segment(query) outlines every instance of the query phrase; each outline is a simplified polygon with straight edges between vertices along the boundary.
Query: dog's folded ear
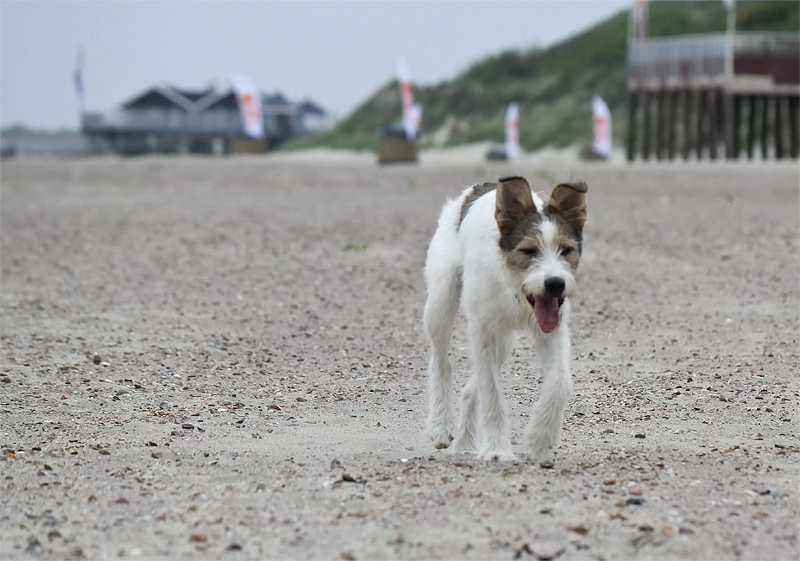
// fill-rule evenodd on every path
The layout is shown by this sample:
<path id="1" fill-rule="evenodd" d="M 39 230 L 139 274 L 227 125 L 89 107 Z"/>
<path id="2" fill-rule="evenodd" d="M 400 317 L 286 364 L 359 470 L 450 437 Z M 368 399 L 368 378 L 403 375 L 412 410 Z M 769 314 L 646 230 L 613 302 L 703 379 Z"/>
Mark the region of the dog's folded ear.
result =
<path id="1" fill-rule="evenodd" d="M 577 183 L 563 183 L 555 187 L 550 197 L 549 206 L 557 212 L 576 227 L 578 231 L 581 231 L 585 223 L 587 216 L 587 200 L 586 195 L 588 188 L 584 182 Z"/>
<path id="2" fill-rule="evenodd" d="M 529 183 L 524 178 L 517 176 L 500 178 L 496 191 L 496 201 L 495 218 L 502 237 L 509 234 L 518 223 L 526 216 L 537 212 L 533 200 Z"/>

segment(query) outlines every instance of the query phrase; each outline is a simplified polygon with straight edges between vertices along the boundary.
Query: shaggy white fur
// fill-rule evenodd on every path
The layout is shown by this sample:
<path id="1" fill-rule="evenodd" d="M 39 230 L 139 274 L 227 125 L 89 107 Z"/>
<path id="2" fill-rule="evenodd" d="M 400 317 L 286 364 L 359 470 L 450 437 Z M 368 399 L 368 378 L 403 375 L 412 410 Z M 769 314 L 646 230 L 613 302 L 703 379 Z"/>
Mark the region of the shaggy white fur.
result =
<path id="1" fill-rule="evenodd" d="M 573 391 L 570 369 L 569 300 L 576 288 L 575 274 L 582 246 L 582 231 L 586 216 L 585 183 L 558 185 L 548 199 L 535 195 L 522 177 L 508 177 L 496 184 L 469 187 L 461 196 L 445 204 L 429 248 L 425 269 L 428 294 L 422 321 L 432 349 L 429 362 L 429 414 L 426 427 L 436 449 L 452 446 L 455 452 L 473 452 L 488 460 L 513 460 L 508 409 L 500 392 L 500 371 L 511 350 L 515 330 L 526 329 L 532 334 L 544 377 L 540 397 L 531 410 L 531 418 L 523 433 L 526 449 L 534 461 L 544 461 L 558 444 L 565 409 Z M 462 390 L 460 423 L 458 427 L 453 390 L 452 366 L 447 355 L 454 323 L 460 304 L 467 318 L 473 374 Z"/>

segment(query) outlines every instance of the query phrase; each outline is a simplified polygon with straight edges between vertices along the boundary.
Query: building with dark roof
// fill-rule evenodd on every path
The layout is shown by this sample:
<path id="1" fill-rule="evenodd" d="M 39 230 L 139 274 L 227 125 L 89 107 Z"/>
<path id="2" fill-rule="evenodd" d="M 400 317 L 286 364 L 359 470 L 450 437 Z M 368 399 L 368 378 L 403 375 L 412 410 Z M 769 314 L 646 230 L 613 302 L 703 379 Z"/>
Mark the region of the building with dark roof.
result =
<path id="1" fill-rule="evenodd" d="M 140 93 L 122 104 L 118 110 L 107 114 L 85 113 L 82 120 L 82 131 L 90 140 L 107 142 L 113 151 L 122 154 L 161 153 L 205 153 L 264 152 L 293 137 L 318 133 L 330 128 L 333 119 L 323 108 L 311 101 L 291 102 L 279 93 L 268 95 L 261 93 L 262 111 L 265 135 L 263 139 L 253 139 L 244 134 L 235 93 L 230 89 L 183 90 L 169 85 L 158 85 Z"/>

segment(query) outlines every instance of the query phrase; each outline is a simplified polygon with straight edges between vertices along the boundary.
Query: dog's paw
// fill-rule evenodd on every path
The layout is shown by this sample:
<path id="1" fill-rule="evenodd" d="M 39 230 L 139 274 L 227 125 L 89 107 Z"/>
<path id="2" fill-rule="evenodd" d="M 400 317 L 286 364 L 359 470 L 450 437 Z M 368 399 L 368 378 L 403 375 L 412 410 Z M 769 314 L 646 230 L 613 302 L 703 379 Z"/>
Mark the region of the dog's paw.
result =
<path id="1" fill-rule="evenodd" d="M 444 449 L 449 447 L 454 439 L 453 435 L 448 433 L 446 431 L 439 435 L 431 435 L 431 439 L 433 442 L 434 448 L 439 449 Z"/>
<path id="2" fill-rule="evenodd" d="M 454 453 L 475 453 L 477 448 L 473 439 L 466 438 L 462 436 L 462 437 L 456 439 L 453 445 L 452 449 Z"/>
<path id="3" fill-rule="evenodd" d="M 453 421 L 449 419 L 442 419 L 438 417 L 429 416 L 426 425 L 426 432 L 436 449 L 441 449 L 448 448 L 454 439 L 455 430 L 454 429 L 455 425 Z"/>
<path id="4" fill-rule="evenodd" d="M 533 462 L 544 463 L 548 461 L 558 443 L 558 436 L 544 432 L 534 430 L 525 435 L 525 440 L 530 457 Z"/>
<path id="5" fill-rule="evenodd" d="M 479 459 L 490 461 L 514 461 L 517 459 L 512 450 L 510 440 L 506 437 L 497 435 L 493 438 L 487 437 L 482 443 L 478 455 Z"/>
<path id="6" fill-rule="evenodd" d="M 492 462 L 512 462 L 517 461 L 517 458 L 513 452 L 505 450 L 488 450 L 482 451 L 477 455 L 479 459 Z"/>

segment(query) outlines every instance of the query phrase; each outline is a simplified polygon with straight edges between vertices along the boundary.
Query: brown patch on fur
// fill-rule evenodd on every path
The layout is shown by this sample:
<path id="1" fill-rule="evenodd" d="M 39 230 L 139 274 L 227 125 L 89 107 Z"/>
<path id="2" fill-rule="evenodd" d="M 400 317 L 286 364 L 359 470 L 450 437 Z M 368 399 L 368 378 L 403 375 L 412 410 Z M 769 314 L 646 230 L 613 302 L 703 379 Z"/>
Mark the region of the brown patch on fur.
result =
<path id="1" fill-rule="evenodd" d="M 460 226 L 467 214 L 472 204 L 479 198 L 487 193 L 491 192 L 497 188 L 497 183 L 486 182 L 480 185 L 477 184 L 473 186 L 469 194 L 467 195 L 462 203 L 461 210 L 457 226 L 457 230 L 460 229 Z"/>
<path id="2" fill-rule="evenodd" d="M 574 273 L 577 269 L 582 251 L 582 239 L 581 234 L 574 231 L 570 228 L 564 228 L 558 219 L 556 219 L 556 235 L 554 241 L 556 245 L 560 248 L 561 254 L 561 259 L 567 262 Z"/>
<path id="3" fill-rule="evenodd" d="M 525 271 L 530 265 L 531 260 L 535 258 L 535 255 L 529 253 L 525 250 L 534 250 L 539 251 L 539 240 L 537 234 L 538 230 L 534 229 L 524 233 L 519 242 L 515 244 L 507 249 L 504 248 L 506 266 L 515 271 Z"/>
<path id="4" fill-rule="evenodd" d="M 555 227 L 556 237 L 553 241 L 559 249 L 562 259 L 567 262 L 572 270 L 576 271 L 582 250 L 582 231 L 587 215 L 586 193 L 588 189 L 585 183 L 561 184 L 555 187 L 541 214 L 537 211 L 531 197 L 529 184 L 521 177 L 502 178 L 497 193 L 497 204 L 495 215 L 501 235 L 499 245 L 504 252 L 509 266 L 521 269 L 527 268 L 530 261 L 538 256 L 540 243 L 538 223 L 545 217 L 552 221 Z"/>
<path id="5" fill-rule="evenodd" d="M 501 178 L 497 188 L 495 218 L 501 235 L 499 245 L 505 251 L 511 251 L 521 242 L 535 222 L 542 218 L 534 204 L 529 184 L 524 178 L 516 176 Z"/>
<path id="6" fill-rule="evenodd" d="M 523 271 L 529 268 L 532 260 L 537 258 L 541 252 L 540 243 L 540 233 L 537 222 L 527 221 L 524 229 L 519 227 L 516 231 L 516 237 L 508 236 L 507 241 L 510 245 L 509 249 L 504 248 L 506 265 L 513 270 Z M 573 227 L 561 217 L 557 215 L 547 217 L 554 222 L 556 234 L 553 242 L 560 250 L 562 259 L 566 262 L 575 274 L 577 270 L 582 250 L 582 239 L 580 233 L 575 231 Z"/>
<path id="7" fill-rule="evenodd" d="M 555 187 L 550 197 L 548 208 L 553 210 L 560 215 L 568 222 L 572 225 L 575 230 L 581 232 L 587 218 L 587 202 L 586 195 L 588 188 L 584 181 L 579 183 L 561 184 Z"/>

